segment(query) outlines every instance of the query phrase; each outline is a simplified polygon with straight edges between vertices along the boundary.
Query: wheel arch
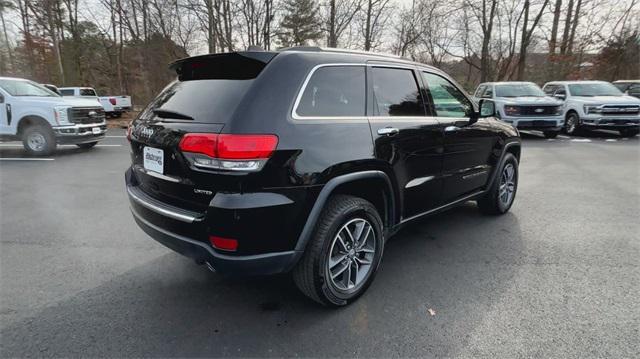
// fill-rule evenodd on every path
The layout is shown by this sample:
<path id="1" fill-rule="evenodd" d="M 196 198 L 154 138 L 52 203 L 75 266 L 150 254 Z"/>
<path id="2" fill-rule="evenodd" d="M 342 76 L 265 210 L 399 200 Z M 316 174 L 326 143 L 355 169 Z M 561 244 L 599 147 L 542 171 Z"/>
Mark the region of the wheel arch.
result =
<path id="1" fill-rule="evenodd" d="M 508 142 L 504 146 L 501 154 L 499 159 L 496 163 L 496 165 L 492 171 L 490 179 L 487 183 L 486 187 L 484 189 L 485 192 L 490 189 L 493 183 L 497 176 L 498 171 L 503 162 L 505 157 L 507 153 L 513 154 L 520 163 L 521 151 L 521 141 L 517 140 L 517 141 Z"/>
<path id="2" fill-rule="evenodd" d="M 347 194 L 362 198 L 372 203 L 377 209 L 382 217 L 385 228 L 389 228 L 395 225 L 397 221 L 397 210 L 396 199 L 391 182 L 388 176 L 385 172 L 377 170 L 370 170 L 366 171 L 356 172 L 335 177 L 326 183 L 317 198 L 309 215 L 297 242 L 295 250 L 302 253 L 305 249 L 323 209 L 330 196 L 336 194 Z"/>
<path id="3" fill-rule="evenodd" d="M 30 126 L 35 125 L 43 125 L 52 130 L 50 123 L 42 117 L 37 115 L 25 115 L 18 121 L 16 135 L 21 136 L 23 131 Z"/>

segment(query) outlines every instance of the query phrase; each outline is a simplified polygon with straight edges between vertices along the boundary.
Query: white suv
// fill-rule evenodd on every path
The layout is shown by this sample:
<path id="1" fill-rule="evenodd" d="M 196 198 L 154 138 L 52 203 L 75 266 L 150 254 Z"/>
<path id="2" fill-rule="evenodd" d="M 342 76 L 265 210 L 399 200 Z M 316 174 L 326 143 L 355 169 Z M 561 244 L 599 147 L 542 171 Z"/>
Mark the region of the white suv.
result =
<path id="1" fill-rule="evenodd" d="M 566 120 L 565 131 L 569 134 L 575 134 L 583 129 L 607 129 L 619 131 L 622 136 L 632 137 L 638 134 L 640 129 L 640 99 L 624 94 L 612 84 L 602 81 L 558 81 L 545 84 L 543 89 L 545 93 L 564 101 L 564 115 Z"/>
<path id="2" fill-rule="evenodd" d="M 483 99 L 489 99 L 495 103 L 497 117 L 503 121 L 511 124 L 518 129 L 527 130 L 541 130 L 547 138 L 555 138 L 561 130 L 564 123 L 562 108 L 562 102 L 552 97 L 546 96 L 539 86 L 530 82 L 490 82 L 480 84 L 476 90 L 474 96 L 476 100 Z"/>

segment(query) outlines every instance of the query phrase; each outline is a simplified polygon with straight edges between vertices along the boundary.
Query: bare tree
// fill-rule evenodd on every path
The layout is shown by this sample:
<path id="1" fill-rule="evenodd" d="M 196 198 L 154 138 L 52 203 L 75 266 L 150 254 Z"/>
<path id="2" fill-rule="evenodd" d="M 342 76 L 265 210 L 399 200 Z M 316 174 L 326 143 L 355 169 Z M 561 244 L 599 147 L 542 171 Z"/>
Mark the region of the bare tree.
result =
<path id="1" fill-rule="evenodd" d="M 364 15 L 362 23 L 363 43 L 364 50 L 368 51 L 376 47 L 378 42 L 386 28 L 387 23 L 389 18 L 391 9 L 389 0 L 366 0 L 363 11 Z"/>
<path id="2" fill-rule="evenodd" d="M 329 0 L 325 7 L 327 12 L 324 16 L 325 30 L 327 33 L 327 47 L 338 47 L 339 41 L 342 35 L 352 24 L 356 16 L 361 9 L 363 5 L 364 0 L 342 0 L 344 1 Z"/>
<path id="3" fill-rule="evenodd" d="M 544 0 L 544 1 L 533 21 L 533 24 L 529 28 L 529 13 L 531 5 L 530 0 L 525 0 L 524 7 L 524 16 L 520 46 L 520 50 L 518 60 L 518 65 L 517 80 L 524 80 L 524 75 L 526 64 L 527 47 L 529 46 L 533 33 L 536 29 L 549 2 L 549 0 Z"/>

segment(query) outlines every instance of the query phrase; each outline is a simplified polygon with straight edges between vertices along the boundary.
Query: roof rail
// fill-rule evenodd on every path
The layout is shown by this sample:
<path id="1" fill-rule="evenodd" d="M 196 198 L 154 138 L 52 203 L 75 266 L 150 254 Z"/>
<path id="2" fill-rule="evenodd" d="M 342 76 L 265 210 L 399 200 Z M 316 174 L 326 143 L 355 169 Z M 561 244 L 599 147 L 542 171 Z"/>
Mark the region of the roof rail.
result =
<path id="1" fill-rule="evenodd" d="M 312 46 L 298 46 L 296 47 L 289 47 L 278 49 L 278 51 L 298 51 L 321 52 L 330 52 L 352 54 L 370 55 L 371 56 L 384 57 L 388 58 L 409 60 L 397 55 L 392 54 L 380 53 L 368 51 L 357 50 L 337 48 L 324 47 Z"/>

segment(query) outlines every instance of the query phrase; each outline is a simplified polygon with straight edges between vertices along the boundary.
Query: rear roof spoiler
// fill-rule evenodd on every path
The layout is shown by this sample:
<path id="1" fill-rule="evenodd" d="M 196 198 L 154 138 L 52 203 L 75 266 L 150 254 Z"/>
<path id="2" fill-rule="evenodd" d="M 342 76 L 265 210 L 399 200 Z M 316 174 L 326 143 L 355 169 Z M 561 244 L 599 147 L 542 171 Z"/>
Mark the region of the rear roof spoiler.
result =
<path id="1" fill-rule="evenodd" d="M 168 67 L 176 72 L 180 81 L 207 79 L 251 79 L 256 77 L 266 65 L 270 61 L 277 55 L 277 52 L 255 51 L 245 51 L 241 52 L 234 52 L 202 55 L 180 59 L 170 64 Z"/>

